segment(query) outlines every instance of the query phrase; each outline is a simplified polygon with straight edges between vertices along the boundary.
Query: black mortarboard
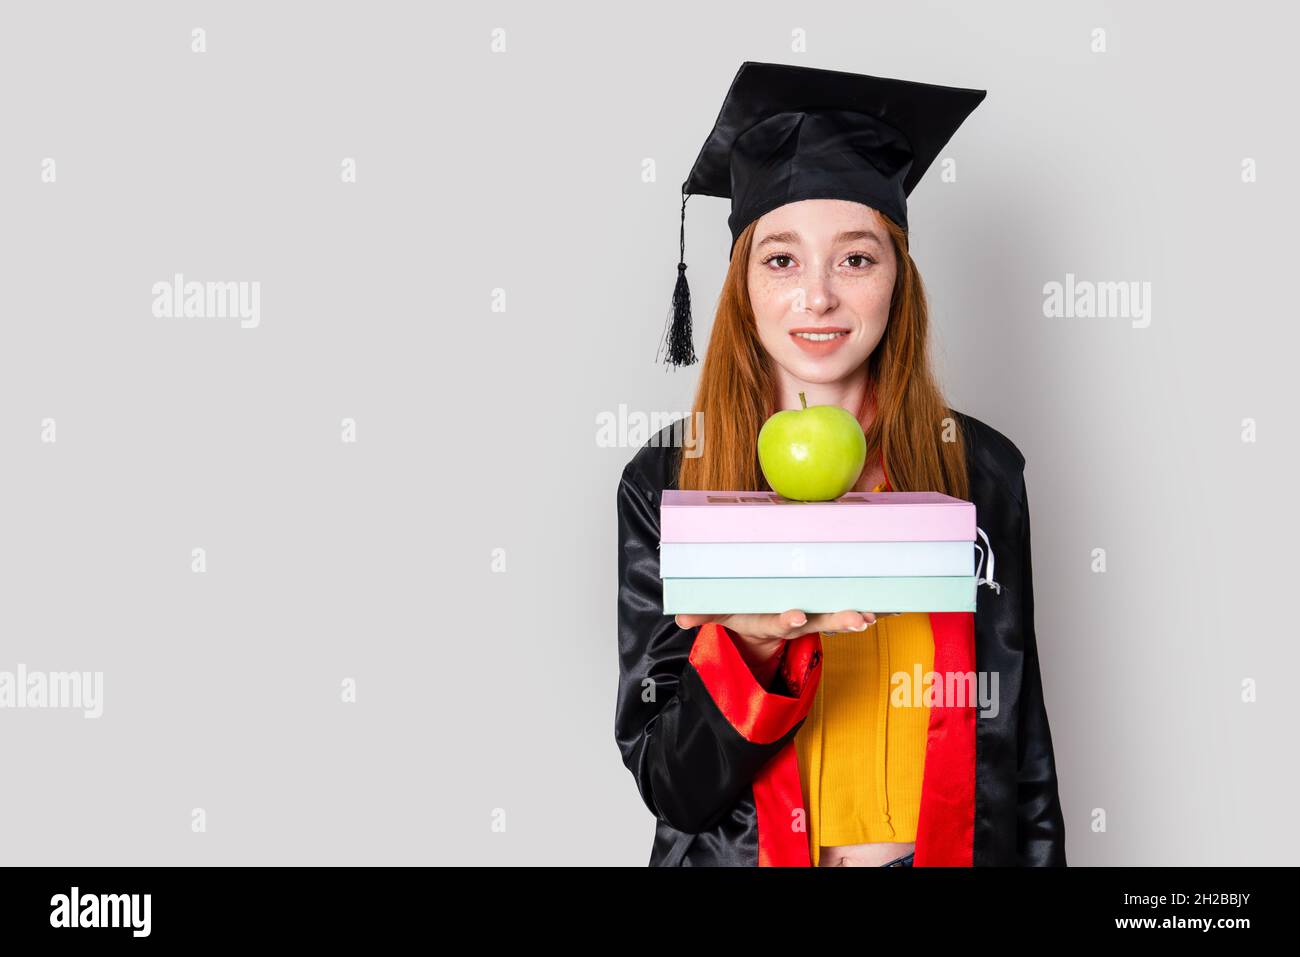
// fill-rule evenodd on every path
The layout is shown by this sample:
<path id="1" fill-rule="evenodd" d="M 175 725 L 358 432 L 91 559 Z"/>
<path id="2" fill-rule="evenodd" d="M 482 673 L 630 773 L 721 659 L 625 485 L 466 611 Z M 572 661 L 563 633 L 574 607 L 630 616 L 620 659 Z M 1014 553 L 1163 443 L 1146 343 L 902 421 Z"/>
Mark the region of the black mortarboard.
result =
<path id="1" fill-rule="evenodd" d="M 870 205 L 907 230 L 906 198 L 954 133 L 987 92 L 813 68 L 746 61 L 736 74 L 714 125 L 682 187 L 681 253 L 666 338 L 668 364 L 678 367 L 696 362 L 692 341 L 689 288 L 685 279 L 684 224 L 686 199 L 694 193 L 732 199 L 729 221 L 733 249 L 742 230 L 765 213 L 787 203 L 816 198 L 848 199 Z"/>

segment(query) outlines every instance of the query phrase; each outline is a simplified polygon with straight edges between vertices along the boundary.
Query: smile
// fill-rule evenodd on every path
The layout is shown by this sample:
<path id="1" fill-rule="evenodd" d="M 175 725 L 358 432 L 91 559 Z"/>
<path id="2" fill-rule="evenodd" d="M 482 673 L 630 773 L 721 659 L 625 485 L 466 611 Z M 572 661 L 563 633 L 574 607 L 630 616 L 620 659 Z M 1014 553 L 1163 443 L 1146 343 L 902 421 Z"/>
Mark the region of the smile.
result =
<path id="1" fill-rule="evenodd" d="M 795 332 L 791 335 L 810 341 L 819 342 L 832 340 L 848 334 L 847 332 L 817 333 Z"/>
<path id="2" fill-rule="evenodd" d="M 808 356 L 816 358 L 828 357 L 843 348 L 851 330 L 833 328 L 821 330 L 813 328 L 791 330 L 790 335 L 797 349 Z"/>

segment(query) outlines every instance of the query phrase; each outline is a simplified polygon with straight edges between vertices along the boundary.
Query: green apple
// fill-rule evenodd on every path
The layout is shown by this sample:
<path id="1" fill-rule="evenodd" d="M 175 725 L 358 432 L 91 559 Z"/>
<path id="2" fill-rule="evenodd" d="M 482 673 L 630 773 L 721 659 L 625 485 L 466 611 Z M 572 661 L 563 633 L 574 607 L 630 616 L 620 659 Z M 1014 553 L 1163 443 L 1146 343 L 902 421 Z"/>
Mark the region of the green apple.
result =
<path id="1" fill-rule="evenodd" d="M 766 420 L 759 432 L 757 447 L 760 466 L 767 481 L 777 494 L 794 501 L 831 501 L 850 491 L 860 476 L 865 464 L 867 448 L 864 433 L 856 417 L 840 406 L 828 405 L 807 406 L 805 393 L 799 392 L 802 409 L 778 411 Z"/>

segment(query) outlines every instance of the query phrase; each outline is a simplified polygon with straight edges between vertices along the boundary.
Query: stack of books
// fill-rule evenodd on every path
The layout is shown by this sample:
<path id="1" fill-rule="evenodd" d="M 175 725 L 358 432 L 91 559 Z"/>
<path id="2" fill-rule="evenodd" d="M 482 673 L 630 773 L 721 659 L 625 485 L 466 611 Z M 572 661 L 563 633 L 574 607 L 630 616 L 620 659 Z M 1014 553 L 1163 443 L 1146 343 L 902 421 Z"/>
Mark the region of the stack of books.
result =
<path id="1" fill-rule="evenodd" d="M 974 612 L 976 605 L 976 517 L 974 503 L 936 492 L 891 492 L 849 493 L 831 502 L 794 502 L 773 493 L 665 490 L 661 500 L 660 570 L 665 614 L 711 614 L 780 613 L 793 608 L 815 613 L 851 610 L 871 612 Z"/>

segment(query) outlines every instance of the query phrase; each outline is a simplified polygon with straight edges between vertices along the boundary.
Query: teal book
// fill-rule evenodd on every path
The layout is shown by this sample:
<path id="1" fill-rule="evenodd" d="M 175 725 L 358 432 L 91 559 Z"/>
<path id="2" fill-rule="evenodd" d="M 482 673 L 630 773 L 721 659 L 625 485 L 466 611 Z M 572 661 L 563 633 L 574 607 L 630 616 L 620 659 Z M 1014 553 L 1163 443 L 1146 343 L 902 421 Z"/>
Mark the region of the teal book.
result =
<path id="1" fill-rule="evenodd" d="M 949 576 L 706 578 L 662 578 L 664 614 L 778 614 L 793 608 L 812 613 L 836 612 L 850 610 L 869 612 L 975 612 L 977 580 L 974 575 Z"/>

